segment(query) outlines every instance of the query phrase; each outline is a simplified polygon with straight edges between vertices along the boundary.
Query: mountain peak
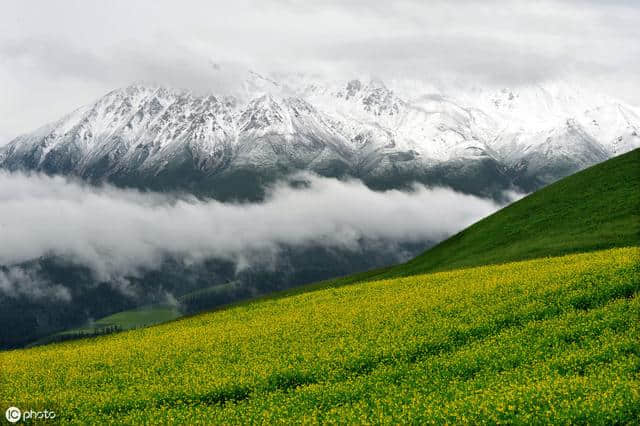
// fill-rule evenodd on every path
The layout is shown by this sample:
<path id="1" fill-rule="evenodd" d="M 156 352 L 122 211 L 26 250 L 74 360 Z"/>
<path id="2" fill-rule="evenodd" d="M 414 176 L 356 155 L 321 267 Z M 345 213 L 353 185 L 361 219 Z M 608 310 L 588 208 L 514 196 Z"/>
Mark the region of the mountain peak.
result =
<path id="1" fill-rule="evenodd" d="M 479 162 L 495 164 L 491 176 L 519 175 L 524 170 L 527 176 L 536 176 L 543 169 L 545 183 L 604 158 L 640 147 L 640 118 L 634 109 L 609 99 L 604 103 L 594 96 L 595 103 L 581 91 L 572 92 L 564 86 L 492 89 L 461 96 L 446 97 L 434 92 L 416 93 L 408 102 L 379 80 L 354 79 L 336 84 L 297 78 L 283 84 L 253 72 L 250 79 L 254 85 L 246 98 L 211 93 L 200 95 L 159 85 L 138 82 L 110 92 L 96 101 L 33 133 L 21 136 L 0 149 L 0 167 L 74 174 L 92 179 L 119 176 L 128 183 L 135 176 L 147 176 L 151 180 L 169 170 L 197 170 L 204 173 L 233 172 L 235 167 L 274 168 L 281 170 L 306 170 L 379 179 L 421 180 L 433 166 L 447 171 L 446 165 Z"/>
<path id="2" fill-rule="evenodd" d="M 276 101 L 270 93 L 266 93 L 252 100 L 251 100 L 240 116 L 239 121 L 239 129 L 242 131 L 263 130 L 267 128 L 285 123 L 286 119 L 286 113 L 280 103 Z"/>

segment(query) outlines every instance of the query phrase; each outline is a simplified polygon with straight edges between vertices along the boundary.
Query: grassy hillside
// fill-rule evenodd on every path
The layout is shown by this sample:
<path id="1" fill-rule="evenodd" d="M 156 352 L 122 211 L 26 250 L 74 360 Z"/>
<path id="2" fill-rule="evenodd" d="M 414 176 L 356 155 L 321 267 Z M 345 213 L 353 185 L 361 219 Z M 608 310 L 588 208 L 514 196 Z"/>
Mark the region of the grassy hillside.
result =
<path id="1" fill-rule="evenodd" d="M 500 211 L 405 264 L 318 284 L 161 325 L 90 339 L 0 353 L 0 405 L 55 410 L 59 419 L 82 423 L 126 422 L 182 423 L 312 422 L 393 423 L 640 423 L 640 411 L 640 233 L 639 149 L 559 182 Z"/>
<path id="2" fill-rule="evenodd" d="M 315 421 L 380 422 L 465 422 L 582 423 L 637 422 L 640 418 L 640 390 L 637 371 L 640 365 L 640 273 L 638 248 L 626 248 L 363 283 L 252 303 L 156 326 L 94 339 L 0 353 L 2 403 L 56 410 L 60 420 L 79 422 L 225 422 L 229 423 Z"/>
<path id="3" fill-rule="evenodd" d="M 393 275 L 409 275 L 413 273 L 442 270 L 564 254 L 640 244 L 640 148 L 631 152 L 607 161 L 561 180 L 539 191 L 480 221 L 399 268 L 393 269 Z"/>

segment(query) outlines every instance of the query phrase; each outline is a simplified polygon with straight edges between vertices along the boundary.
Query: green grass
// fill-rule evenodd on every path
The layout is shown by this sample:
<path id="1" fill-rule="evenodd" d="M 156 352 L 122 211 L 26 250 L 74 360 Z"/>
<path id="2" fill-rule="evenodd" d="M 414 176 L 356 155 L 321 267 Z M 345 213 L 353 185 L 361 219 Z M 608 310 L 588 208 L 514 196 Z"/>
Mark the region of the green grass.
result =
<path id="1" fill-rule="evenodd" d="M 120 312 L 103 318 L 93 323 L 96 328 L 112 326 L 117 326 L 124 330 L 135 328 L 147 325 L 151 325 L 172 320 L 182 315 L 177 307 L 168 305 L 151 305 L 131 310 Z"/>
<path id="2" fill-rule="evenodd" d="M 155 304 L 142 306 L 134 309 L 119 312 L 99 319 L 82 326 L 69 329 L 41 338 L 26 347 L 31 347 L 59 341 L 63 339 L 82 338 L 91 335 L 97 335 L 104 334 L 115 331 L 120 331 L 154 325 L 174 320 L 184 315 L 178 306 L 163 304 Z M 237 282 L 231 282 L 226 284 L 216 285 L 198 290 L 186 294 L 178 298 L 178 302 L 187 302 L 192 299 L 196 299 L 209 296 L 215 296 L 225 289 L 232 288 Z"/>
<path id="3" fill-rule="evenodd" d="M 548 256 L 636 245 L 640 244 L 640 148 L 631 152 L 597 165 L 561 180 L 539 191 L 480 221 L 402 266 L 392 270 L 394 274 L 402 275 L 513 261 Z"/>
<path id="4" fill-rule="evenodd" d="M 179 318 L 182 314 L 177 306 L 158 304 L 144 306 L 130 310 L 119 312 L 115 314 L 107 316 L 83 326 L 56 333 L 38 340 L 28 346 L 31 347 L 46 344 L 65 339 L 80 338 L 92 335 L 97 335 L 107 333 L 111 329 L 120 331 L 149 326 L 170 321 Z"/>

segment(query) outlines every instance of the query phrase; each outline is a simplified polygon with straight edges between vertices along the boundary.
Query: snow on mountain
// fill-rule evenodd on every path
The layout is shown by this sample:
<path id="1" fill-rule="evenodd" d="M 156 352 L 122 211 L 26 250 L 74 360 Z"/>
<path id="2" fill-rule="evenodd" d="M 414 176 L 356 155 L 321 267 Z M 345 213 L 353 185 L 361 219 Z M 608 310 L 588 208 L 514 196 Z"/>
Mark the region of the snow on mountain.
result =
<path id="1" fill-rule="evenodd" d="M 109 179 L 132 184 L 139 180 L 149 182 L 162 179 L 170 187 L 171 175 L 185 182 L 248 170 L 288 172 L 305 169 L 332 176 L 350 175 L 370 179 L 407 182 L 413 180 L 432 183 L 477 179 L 480 174 L 487 179 L 509 179 L 527 191 L 585 167 L 640 146 L 640 117 L 636 109 L 617 100 L 562 83 L 497 90 L 480 89 L 450 94 L 427 90 L 405 99 L 377 79 L 333 83 L 302 77 L 285 79 L 280 82 L 253 72 L 247 76 L 242 96 L 199 95 L 158 86 L 138 84 L 112 91 L 97 101 L 29 134 L 20 136 L 0 150 L 0 167 L 72 174 L 93 180 Z"/>
<path id="2" fill-rule="evenodd" d="M 601 142 L 610 154 L 615 155 L 621 154 L 640 146 L 640 116 L 629 106 L 613 101 L 588 110 L 576 118 L 582 127 L 597 140 Z"/>

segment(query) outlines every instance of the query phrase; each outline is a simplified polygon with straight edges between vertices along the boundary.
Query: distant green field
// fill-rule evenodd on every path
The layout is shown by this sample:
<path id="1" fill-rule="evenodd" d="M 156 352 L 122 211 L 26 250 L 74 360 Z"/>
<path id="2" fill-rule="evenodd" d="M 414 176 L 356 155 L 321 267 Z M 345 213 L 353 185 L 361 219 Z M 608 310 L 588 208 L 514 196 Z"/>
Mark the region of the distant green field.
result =
<path id="1" fill-rule="evenodd" d="M 150 325 L 171 320 L 181 316 L 180 312 L 175 306 L 163 305 L 151 305 L 153 306 L 144 307 L 114 314 L 95 322 L 96 326 L 103 326 L 116 325 L 125 330 L 146 325 Z"/>
<path id="2" fill-rule="evenodd" d="M 110 315 L 89 323 L 83 326 L 70 329 L 47 336 L 32 343 L 27 347 L 30 347 L 77 338 L 107 334 L 111 332 L 126 330 L 148 326 L 166 322 L 179 318 L 183 315 L 179 306 L 180 302 L 190 302 L 216 295 L 228 288 L 233 287 L 237 283 L 232 282 L 220 285 L 216 285 L 185 294 L 178 299 L 178 306 L 162 304 L 148 305 Z"/>
<path id="3" fill-rule="evenodd" d="M 587 424 L 640 424 L 640 149 L 557 182 L 483 220 L 406 264 L 307 286 L 164 324 L 100 337 L 0 353 L 0 404 L 56 410 L 59 420 L 80 423 L 284 423 Z"/>
<path id="4" fill-rule="evenodd" d="M 166 305 L 149 305 L 126 311 L 124 311 L 99 319 L 84 326 L 71 329 L 58 333 L 52 335 L 39 340 L 29 346 L 35 346 L 57 341 L 103 334 L 115 330 L 119 331 L 148 326 L 166 322 L 178 318 L 182 315 L 178 307 Z"/>

